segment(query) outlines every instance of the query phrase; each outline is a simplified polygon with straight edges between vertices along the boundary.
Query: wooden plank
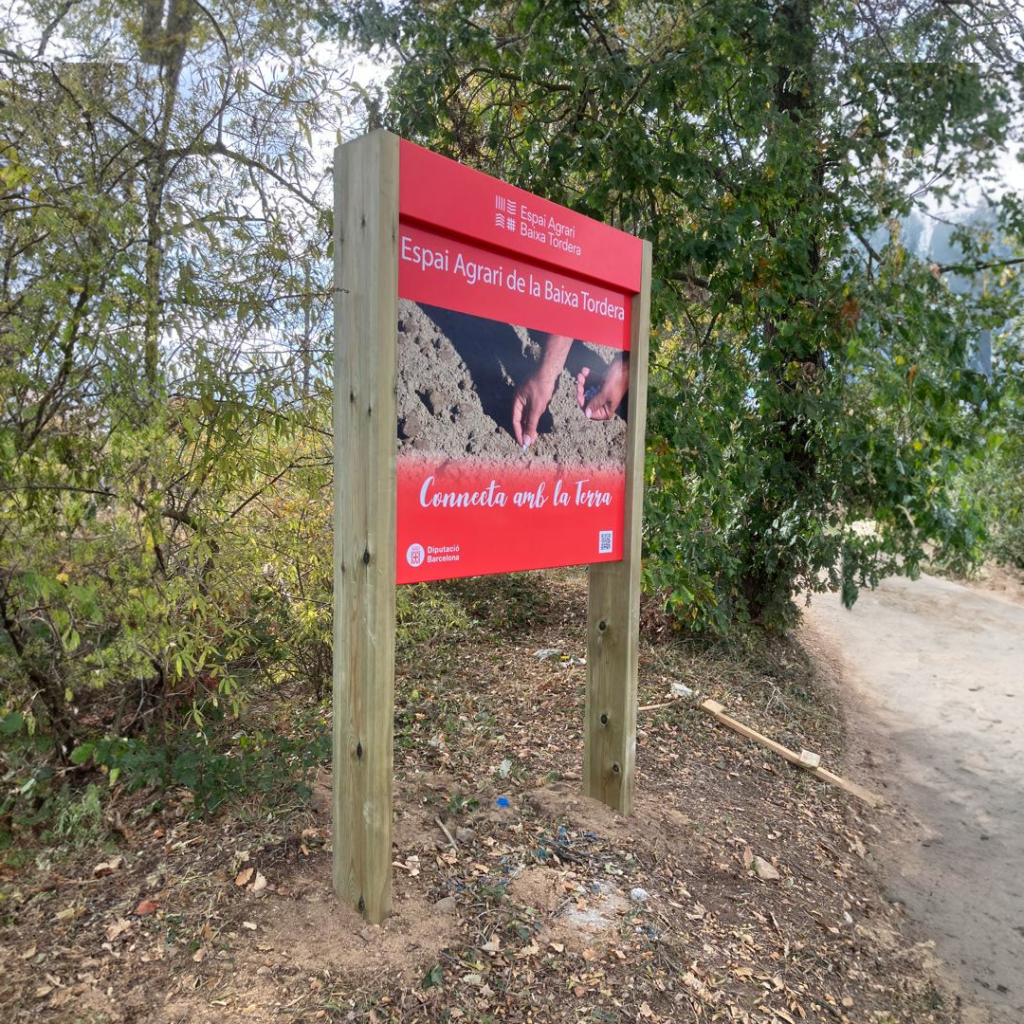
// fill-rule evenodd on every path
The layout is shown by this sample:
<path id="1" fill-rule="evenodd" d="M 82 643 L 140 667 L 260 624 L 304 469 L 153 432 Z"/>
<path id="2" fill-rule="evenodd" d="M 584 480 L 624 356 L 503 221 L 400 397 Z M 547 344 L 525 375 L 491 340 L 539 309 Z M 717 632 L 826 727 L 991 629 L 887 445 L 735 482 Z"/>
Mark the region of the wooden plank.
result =
<path id="1" fill-rule="evenodd" d="M 700 704 L 701 709 L 716 719 L 719 723 L 770 750 L 791 763 L 806 770 L 815 777 L 847 792 L 873 807 L 884 807 L 884 799 L 876 794 L 815 764 L 811 764 L 802 756 L 811 752 L 798 753 L 776 742 L 724 713 L 723 706 L 719 702 L 708 699 Z M 812 754 L 810 759 L 818 757 Z"/>
<path id="2" fill-rule="evenodd" d="M 841 777 L 821 767 L 809 769 L 811 774 L 820 780 L 828 783 L 847 792 L 873 807 L 878 808 L 885 806 L 885 802 L 882 797 L 851 781 Z"/>
<path id="3" fill-rule="evenodd" d="M 650 305 L 651 245 L 644 242 L 640 293 L 633 299 L 632 310 L 623 558 L 621 562 L 594 564 L 589 569 L 587 689 L 585 715 L 584 792 L 625 815 L 631 812 L 635 782 L 638 642 L 642 520 Z"/>
<path id="4" fill-rule="evenodd" d="M 391 910 L 396 511 L 395 484 L 396 438 L 397 266 L 399 150 L 397 137 L 377 131 L 335 150 L 334 433 L 333 882 L 336 893 L 373 923 L 380 923 Z"/>

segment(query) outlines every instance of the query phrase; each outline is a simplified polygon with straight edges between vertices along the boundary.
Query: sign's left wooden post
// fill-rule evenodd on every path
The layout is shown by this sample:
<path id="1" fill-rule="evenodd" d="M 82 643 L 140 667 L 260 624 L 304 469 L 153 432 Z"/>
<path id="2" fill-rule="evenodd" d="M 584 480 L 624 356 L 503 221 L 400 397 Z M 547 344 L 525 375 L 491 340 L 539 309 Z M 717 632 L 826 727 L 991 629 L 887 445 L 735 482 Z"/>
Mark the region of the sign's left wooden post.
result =
<path id="1" fill-rule="evenodd" d="M 333 787 L 333 883 L 336 893 L 373 923 L 380 923 L 391 910 L 391 881 L 396 545 L 396 434 L 397 266 L 399 158 L 398 137 L 376 131 L 335 150 L 334 259 L 334 474 Z"/>

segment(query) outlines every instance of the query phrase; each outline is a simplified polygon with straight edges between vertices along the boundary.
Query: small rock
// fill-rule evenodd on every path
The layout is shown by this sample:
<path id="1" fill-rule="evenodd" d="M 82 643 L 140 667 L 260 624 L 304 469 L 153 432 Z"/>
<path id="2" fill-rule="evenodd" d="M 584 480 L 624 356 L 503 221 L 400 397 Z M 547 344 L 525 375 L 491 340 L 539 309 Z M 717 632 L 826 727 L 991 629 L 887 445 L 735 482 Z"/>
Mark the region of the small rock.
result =
<path id="1" fill-rule="evenodd" d="M 453 895 L 438 900 L 434 905 L 437 910 L 446 913 L 454 913 L 457 906 L 457 897 Z"/>
<path id="2" fill-rule="evenodd" d="M 636 887 L 630 890 L 630 899 L 636 903 L 644 903 L 651 897 L 648 891 L 641 887 Z"/>
<path id="3" fill-rule="evenodd" d="M 455 837 L 458 843 L 470 845 L 475 839 L 475 833 L 473 829 L 465 827 L 458 827 L 455 832 Z"/>
<path id="4" fill-rule="evenodd" d="M 438 416 L 444 411 L 445 405 L 445 396 L 443 392 L 436 388 L 432 388 L 427 391 L 426 398 L 427 404 L 431 412 L 434 416 Z"/>
<path id="5" fill-rule="evenodd" d="M 557 657 L 561 655 L 561 650 L 556 648 L 542 648 L 537 650 L 533 654 L 534 657 L 542 661 L 553 657 Z"/>
<path id="6" fill-rule="evenodd" d="M 258 968 L 256 972 L 257 976 L 261 976 L 264 977 L 270 975 L 272 972 L 270 967 L 265 965 Z"/>
<path id="7" fill-rule="evenodd" d="M 754 856 L 752 863 L 752 867 L 756 876 L 763 880 L 778 880 L 781 876 L 775 867 L 769 862 L 758 856 Z"/>

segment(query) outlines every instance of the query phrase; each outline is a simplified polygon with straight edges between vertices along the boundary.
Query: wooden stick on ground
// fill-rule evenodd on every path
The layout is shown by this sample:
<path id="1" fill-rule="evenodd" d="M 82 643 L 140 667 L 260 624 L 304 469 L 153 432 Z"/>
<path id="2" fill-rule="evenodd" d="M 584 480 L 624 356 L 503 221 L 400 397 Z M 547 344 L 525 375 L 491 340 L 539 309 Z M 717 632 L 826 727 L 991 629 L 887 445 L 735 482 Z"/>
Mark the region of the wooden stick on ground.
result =
<path id="1" fill-rule="evenodd" d="M 450 832 L 438 816 L 434 818 L 435 822 L 447 838 L 453 850 L 458 850 L 458 845 Z"/>
<path id="2" fill-rule="evenodd" d="M 668 701 L 638 707 L 637 712 L 645 712 L 668 707 L 673 705 L 683 700 L 683 697 L 678 697 Z"/>
<path id="3" fill-rule="evenodd" d="M 813 756 L 807 757 L 810 752 L 797 753 L 765 736 L 724 713 L 723 706 L 718 702 L 710 699 L 702 702 L 699 707 L 723 725 L 765 747 L 791 763 L 800 767 L 821 780 L 846 791 L 873 807 L 880 807 L 884 805 L 883 798 L 819 766 L 810 766 L 809 761 L 813 760 Z"/>

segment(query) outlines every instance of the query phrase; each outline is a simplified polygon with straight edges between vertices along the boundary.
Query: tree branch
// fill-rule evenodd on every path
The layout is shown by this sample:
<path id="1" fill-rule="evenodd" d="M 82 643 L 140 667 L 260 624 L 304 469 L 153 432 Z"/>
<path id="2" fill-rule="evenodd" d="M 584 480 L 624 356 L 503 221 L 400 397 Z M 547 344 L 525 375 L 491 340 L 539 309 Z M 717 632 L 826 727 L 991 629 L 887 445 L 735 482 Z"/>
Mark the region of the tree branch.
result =
<path id="1" fill-rule="evenodd" d="M 972 272 L 1000 267 L 1004 267 L 1024 264 L 1024 258 L 1013 258 L 1015 259 L 1000 260 L 989 262 L 978 262 L 973 264 L 959 263 L 938 266 L 939 273 L 954 272 Z"/>

